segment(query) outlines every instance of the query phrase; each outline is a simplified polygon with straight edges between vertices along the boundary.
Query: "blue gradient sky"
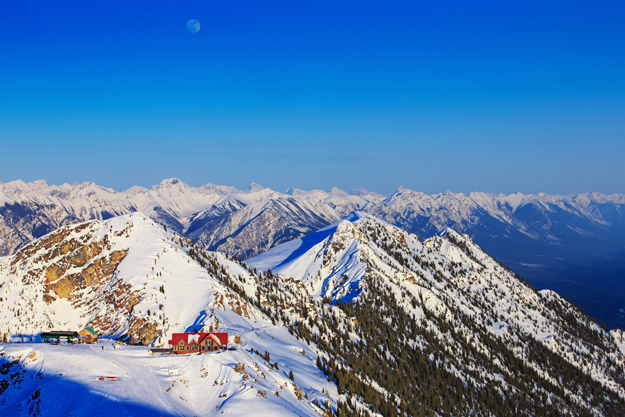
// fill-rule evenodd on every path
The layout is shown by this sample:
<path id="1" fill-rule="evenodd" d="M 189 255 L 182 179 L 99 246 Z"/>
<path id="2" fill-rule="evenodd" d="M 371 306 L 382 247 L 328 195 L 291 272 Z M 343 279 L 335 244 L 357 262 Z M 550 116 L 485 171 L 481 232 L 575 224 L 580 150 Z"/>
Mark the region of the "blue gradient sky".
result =
<path id="1" fill-rule="evenodd" d="M 52 183 L 92 181 L 118 189 L 158 183 L 162 178 L 175 176 L 193 185 L 211 182 L 244 187 L 252 181 L 281 190 L 293 185 L 300 188 L 363 187 L 386 193 L 401 185 L 431 193 L 444 191 L 539 192 L 563 193 L 592 191 L 625 193 L 625 2 L 621 1 L 461 1 L 217 1 L 195 0 L 157 1 L 47 1 L 5 0 L 0 5 L 0 181 L 43 178 Z M 185 23 L 193 18 L 201 21 L 201 32 L 190 34 Z"/>

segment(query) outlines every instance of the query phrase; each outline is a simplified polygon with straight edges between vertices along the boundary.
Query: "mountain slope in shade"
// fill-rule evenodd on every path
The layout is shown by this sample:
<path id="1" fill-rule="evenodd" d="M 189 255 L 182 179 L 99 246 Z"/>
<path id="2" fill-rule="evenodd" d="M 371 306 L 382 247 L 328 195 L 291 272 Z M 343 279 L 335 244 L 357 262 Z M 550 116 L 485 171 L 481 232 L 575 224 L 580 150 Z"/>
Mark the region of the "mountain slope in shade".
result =
<path id="1" fill-rule="evenodd" d="M 316 200 L 298 200 L 280 197 L 275 199 L 252 204 L 229 212 L 223 205 L 217 206 L 195 218 L 186 234 L 192 240 L 203 243 L 211 250 L 218 250 L 245 258 L 258 252 L 267 250 L 279 243 L 287 241 L 318 229 L 339 219 L 338 214 L 324 203 Z M 229 209 L 234 207 L 229 201 Z"/>
<path id="2" fill-rule="evenodd" d="M 362 242 L 356 239 L 348 240 L 355 235 L 351 223 L 362 220 L 365 213 L 355 212 L 342 220 L 306 236 L 280 245 L 258 256 L 247 260 L 248 264 L 260 270 L 271 270 L 278 275 L 295 278 L 311 288 L 311 294 L 323 297 L 327 296 L 334 301 L 342 300 L 347 301 L 357 295 L 362 288 L 362 283 L 366 270 L 366 266 L 359 258 L 359 252 L 363 249 Z M 338 243 L 342 236 L 346 236 L 345 245 Z"/>
<path id="3" fill-rule="evenodd" d="M 390 343 L 375 349 L 379 367 L 387 366 L 383 358 L 398 359 L 406 350 L 429 357 L 438 363 L 438 368 L 462 380 L 465 385 L 479 387 L 493 396 L 512 396 L 518 401 L 525 401 L 530 394 L 534 400 L 527 410 L 541 415 L 556 404 L 555 410 L 564 415 L 579 415 L 584 410 L 600 415 L 617 415 L 625 397 L 624 357 L 617 332 L 607 333 L 575 307 L 552 291 L 536 291 L 481 249 L 467 236 L 450 229 L 423 242 L 413 235 L 363 213 L 356 213 L 324 230 L 276 247 L 264 254 L 249 260 L 249 264 L 261 270 L 271 269 L 284 279 L 293 278 L 314 298 L 329 300 L 361 325 L 369 320 L 383 322 L 385 338 L 376 338 L 375 327 L 364 330 L 347 323 L 351 340 L 340 342 L 341 348 L 334 353 L 339 363 L 349 362 L 353 372 L 367 373 L 383 387 L 395 393 L 416 412 L 420 406 L 411 402 L 420 397 L 419 384 L 410 386 L 415 398 L 402 395 L 402 389 L 391 381 L 381 382 L 373 370 L 362 367 L 350 352 L 362 352 L 362 343 L 380 343 L 393 339 L 400 347 Z M 411 362 L 406 358 L 405 369 L 411 369 Z"/>

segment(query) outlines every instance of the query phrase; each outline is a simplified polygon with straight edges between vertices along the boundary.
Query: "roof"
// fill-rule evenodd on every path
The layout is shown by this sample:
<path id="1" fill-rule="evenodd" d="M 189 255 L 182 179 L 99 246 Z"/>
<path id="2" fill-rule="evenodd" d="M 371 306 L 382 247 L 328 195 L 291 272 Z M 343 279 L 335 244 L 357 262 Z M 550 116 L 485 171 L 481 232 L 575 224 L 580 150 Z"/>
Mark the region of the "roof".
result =
<path id="1" fill-rule="evenodd" d="M 48 332 L 42 332 L 40 335 L 41 338 L 49 338 L 68 337 L 74 337 L 72 338 L 78 337 L 78 333 L 73 331 L 50 331 Z"/>
<path id="2" fill-rule="evenodd" d="M 83 330 L 86 330 L 93 334 L 94 335 L 98 336 L 97 335 L 97 332 L 95 331 L 90 327 L 87 327 Z"/>
<path id="3" fill-rule="evenodd" d="M 228 341 L 228 333 L 226 332 L 222 332 L 218 333 L 213 333 L 211 334 L 218 338 L 221 345 L 227 345 Z"/>
<path id="4" fill-rule="evenodd" d="M 194 341 L 199 344 L 203 342 L 206 338 L 210 338 L 218 344 L 221 345 L 226 345 L 228 342 L 228 333 L 223 332 L 221 333 L 173 333 L 171 340 L 167 341 L 171 345 L 177 345 L 181 340 L 187 345 Z"/>

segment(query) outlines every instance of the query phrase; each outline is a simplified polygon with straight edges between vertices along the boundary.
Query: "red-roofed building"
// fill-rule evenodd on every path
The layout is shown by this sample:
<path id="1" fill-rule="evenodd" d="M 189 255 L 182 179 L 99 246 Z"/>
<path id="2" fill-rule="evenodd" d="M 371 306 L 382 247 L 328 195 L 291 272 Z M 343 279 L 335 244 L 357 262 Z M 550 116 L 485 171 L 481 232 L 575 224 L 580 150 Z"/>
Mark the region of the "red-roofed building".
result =
<path id="1" fill-rule="evenodd" d="M 198 353 L 211 352 L 227 348 L 228 338 L 228 333 L 172 333 L 172 339 L 168 341 L 173 353 L 178 354 Z"/>

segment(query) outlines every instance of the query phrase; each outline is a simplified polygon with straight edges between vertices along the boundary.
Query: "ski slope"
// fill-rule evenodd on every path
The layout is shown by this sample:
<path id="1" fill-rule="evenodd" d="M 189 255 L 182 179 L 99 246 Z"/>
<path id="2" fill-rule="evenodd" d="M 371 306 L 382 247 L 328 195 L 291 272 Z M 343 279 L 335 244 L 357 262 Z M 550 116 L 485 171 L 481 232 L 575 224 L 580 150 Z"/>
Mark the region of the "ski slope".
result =
<path id="1" fill-rule="evenodd" d="M 245 416 L 318 416 L 322 409 L 315 404 L 333 403 L 321 390 L 336 398 L 336 388 L 325 380 L 311 360 L 315 354 L 304 346 L 290 343 L 282 332 L 271 329 L 252 330 L 242 338 L 248 342 L 231 350 L 208 354 L 178 355 L 161 354 L 149 355 L 146 347 L 123 346 L 121 350 L 113 350 L 111 340 L 103 340 L 93 345 L 54 345 L 31 343 L 0 345 L 0 392 L 0 415 L 26 416 L 37 415 L 36 409 L 49 416 L 199 416 L 222 415 Z M 259 356 L 250 352 L 246 347 L 263 345 L 274 354 L 271 359 L 279 364 L 279 371 L 273 368 Z M 110 376 L 118 377 L 118 381 L 98 380 Z M 287 377 L 290 369 L 295 374 L 294 382 Z"/>

